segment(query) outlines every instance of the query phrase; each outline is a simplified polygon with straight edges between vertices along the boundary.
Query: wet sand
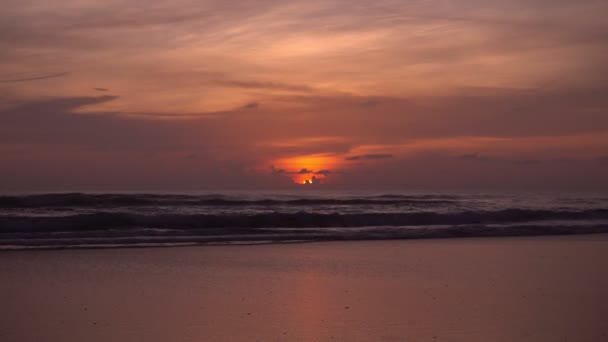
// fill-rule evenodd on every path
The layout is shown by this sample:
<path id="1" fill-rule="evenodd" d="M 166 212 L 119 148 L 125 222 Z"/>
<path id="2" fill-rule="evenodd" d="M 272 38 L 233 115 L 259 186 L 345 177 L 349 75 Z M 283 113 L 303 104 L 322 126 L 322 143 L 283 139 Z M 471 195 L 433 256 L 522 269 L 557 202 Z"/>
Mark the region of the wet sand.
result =
<path id="1" fill-rule="evenodd" d="M 608 341 L 608 235 L 550 237 L 441 239 L 398 241 L 334 242 L 277 245 L 87 250 L 0 252 L 0 296 L 2 307 L 0 322 L 0 341 L 51 341 L 376 341 Z"/>

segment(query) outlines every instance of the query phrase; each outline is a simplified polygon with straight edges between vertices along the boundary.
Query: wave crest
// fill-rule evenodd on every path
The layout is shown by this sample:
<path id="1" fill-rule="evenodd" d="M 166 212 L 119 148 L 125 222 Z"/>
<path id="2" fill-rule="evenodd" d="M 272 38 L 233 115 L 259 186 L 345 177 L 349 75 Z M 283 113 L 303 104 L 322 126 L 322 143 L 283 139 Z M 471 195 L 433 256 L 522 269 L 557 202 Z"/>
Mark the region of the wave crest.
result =
<path id="1" fill-rule="evenodd" d="M 213 228 L 264 228 L 335 227 L 396 226 L 450 225 L 503 223 L 516 222 L 529 222 L 543 220 L 597 220 L 608 219 L 608 209 L 600 209 L 577 211 L 530 210 L 522 209 L 508 209 L 495 211 L 467 211 L 455 213 L 416 212 L 402 213 L 323 214 L 306 212 L 290 213 L 266 213 L 246 215 L 187 215 L 173 214 L 149 215 L 103 212 L 54 217 L 0 216 L 0 232 L 49 231 L 72 231 L 85 230 L 126 229 L 138 227 L 174 229 Z"/>

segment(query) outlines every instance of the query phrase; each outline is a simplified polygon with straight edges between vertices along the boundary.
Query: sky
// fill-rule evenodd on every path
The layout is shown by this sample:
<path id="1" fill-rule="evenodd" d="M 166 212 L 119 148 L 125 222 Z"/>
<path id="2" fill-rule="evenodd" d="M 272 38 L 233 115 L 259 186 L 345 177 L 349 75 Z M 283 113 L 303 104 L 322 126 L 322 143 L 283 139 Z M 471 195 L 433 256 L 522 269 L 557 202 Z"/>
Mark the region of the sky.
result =
<path id="1" fill-rule="evenodd" d="M 166 191 L 236 189 L 375 189 L 608 191 L 608 5 L 607 1 L 521 0 L 508 1 L 486 0 L 374 0 L 261 0 L 255 1 L 175 0 L 171 1 L 5 0 L 0 16 L 0 191 Z"/>

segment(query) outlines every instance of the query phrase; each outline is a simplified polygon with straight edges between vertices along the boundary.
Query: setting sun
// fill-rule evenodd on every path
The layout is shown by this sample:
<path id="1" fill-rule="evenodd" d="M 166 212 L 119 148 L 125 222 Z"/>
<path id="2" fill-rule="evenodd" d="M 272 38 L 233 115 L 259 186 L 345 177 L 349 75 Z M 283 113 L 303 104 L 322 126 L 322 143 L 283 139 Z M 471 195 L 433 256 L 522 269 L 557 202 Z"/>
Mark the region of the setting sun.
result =
<path id="1" fill-rule="evenodd" d="M 339 159 L 337 157 L 323 154 L 318 154 L 316 155 L 312 155 L 293 157 L 276 160 L 273 163 L 274 168 L 279 172 L 288 176 L 292 179 L 294 183 L 303 185 L 322 184 L 327 183 L 329 176 L 335 174 L 335 168 L 339 165 Z"/>

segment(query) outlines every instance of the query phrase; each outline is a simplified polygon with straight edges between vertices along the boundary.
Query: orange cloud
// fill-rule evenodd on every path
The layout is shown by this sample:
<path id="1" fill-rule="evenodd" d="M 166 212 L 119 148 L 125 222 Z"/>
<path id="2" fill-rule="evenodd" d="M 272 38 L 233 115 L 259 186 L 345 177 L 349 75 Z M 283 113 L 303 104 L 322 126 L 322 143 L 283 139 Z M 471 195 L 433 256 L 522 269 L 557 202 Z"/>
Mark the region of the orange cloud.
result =
<path id="1" fill-rule="evenodd" d="M 336 169 L 340 168 L 342 163 L 341 159 L 334 155 L 322 154 L 312 154 L 314 155 L 297 156 L 274 160 L 272 164 L 276 170 L 280 170 L 282 174 L 288 175 L 296 184 L 305 184 L 307 181 L 313 183 L 313 176 L 318 182 L 325 183 L 329 181 L 328 179 L 331 174 L 336 173 Z"/>

